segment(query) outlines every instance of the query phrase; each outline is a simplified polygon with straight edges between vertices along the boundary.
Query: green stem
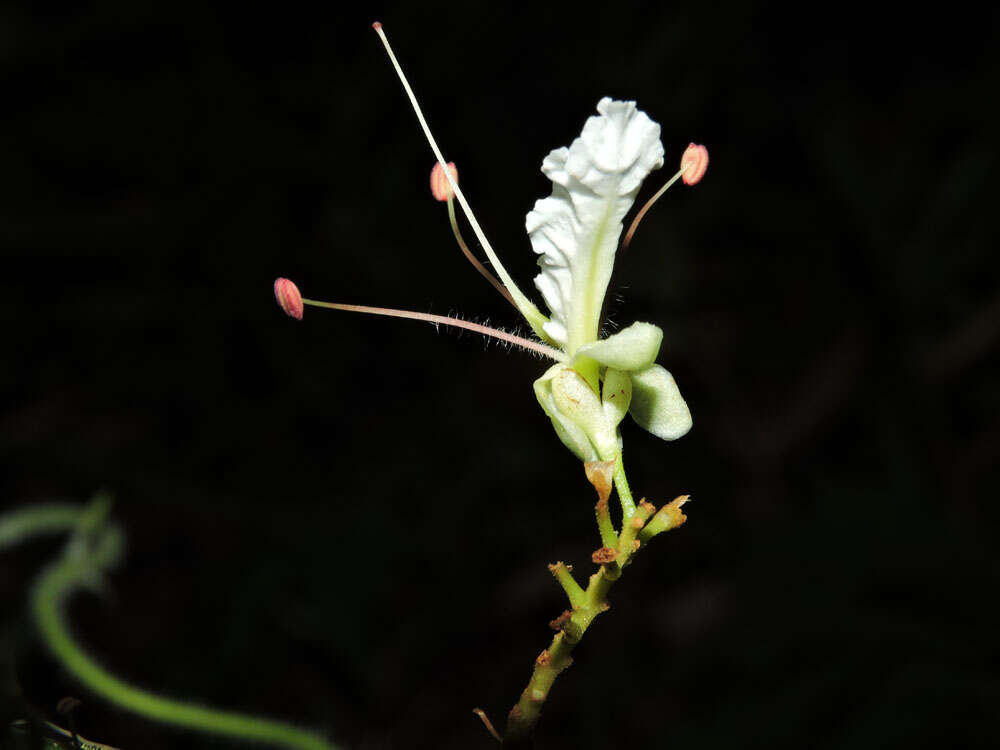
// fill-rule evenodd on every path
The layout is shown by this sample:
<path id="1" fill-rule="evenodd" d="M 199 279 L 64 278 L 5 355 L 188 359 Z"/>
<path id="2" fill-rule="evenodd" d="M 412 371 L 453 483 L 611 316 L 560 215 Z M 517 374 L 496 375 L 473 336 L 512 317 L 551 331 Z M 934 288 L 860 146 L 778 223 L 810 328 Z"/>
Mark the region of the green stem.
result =
<path id="1" fill-rule="evenodd" d="M 623 528 L 620 536 L 617 550 L 618 554 L 617 562 L 623 567 L 628 563 L 631 557 L 639 548 L 641 544 L 637 542 L 637 536 L 646 523 L 650 516 L 656 512 L 656 508 L 652 504 L 642 501 L 631 517 L 623 523 Z"/>
<path id="2" fill-rule="evenodd" d="M 623 527 L 625 520 L 629 519 L 634 514 L 636 509 L 624 470 L 621 452 L 619 454 L 616 465 L 614 480 L 615 485 L 622 508 L 623 516 Z"/>
<path id="3" fill-rule="evenodd" d="M 561 629 L 554 637 L 548 649 L 542 652 L 536 660 L 533 673 L 519 700 L 509 713 L 503 743 L 509 747 L 525 743 L 530 736 L 540 716 L 541 710 L 558 675 L 572 664 L 571 653 L 592 621 L 602 612 L 608 609 L 607 594 L 613 582 L 607 575 L 609 566 L 601 566 L 599 572 L 592 575 L 581 605 L 575 608 L 571 615 L 560 618 L 563 622 L 556 621 Z"/>
<path id="4" fill-rule="evenodd" d="M 162 697 L 128 684 L 107 672 L 93 660 L 74 642 L 63 615 L 63 603 L 74 590 L 86 584 L 93 574 L 88 568 L 65 559 L 42 572 L 32 594 L 32 610 L 38 627 L 47 646 L 64 667 L 89 689 L 114 704 L 148 718 L 181 727 L 251 741 L 270 743 L 300 750 L 336 750 L 333 746 L 317 735 L 284 723 L 235 713 L 211 709 L 200 705 Z"/>
<path id="5" fill-rule="evenodd" d="M 549 647 L 539 655 L 527 686 L 508 716 L 503 744 L 508 747 L 524 746 L 528 743 L 552 686 L 559 674 L 571 665 L 573 650 L 595 618 L 609 608 L 607 596 L 613 584 L 621 575 L 622 570 L 641 545 L 636 543 L 641 528 L 656 510 L 651 504 L 644 502 L 637 508 L 632 505 L 633 512 L 624 523 L 617 547 L 618 556 L 613 562 L 601 565 L 597 573 L 593 574 L 580 602 L 551 624 L 560 631 L 554 637 Z M 627 488 L 622 471 L 622 484 Z"/>
<path id="6" fill-rule="evenodd" d="M 595 514 L 599 532 L 603 547 L 617 548 L 618 544 L 618 536 L 616 532 L 610 516 L 607 499 L 603 497 L 597 504 L 595 508 Z"/>
<path id="7" fill-rule="evenodd" d="M 564 590 L 570 602 L 571 607 L 575 608 L 583 604 L 585 600 L 585 592 L 576 581 L 572 575 L 570 567 L 565 565 L 562 561 L 548 566 L 550 571 Z"/>
<path id="8" fill-rule="evenodd" d="M 34 536 L 46 534 L 65 533 L 74 530 L 84 511 L 84 506 L 78 504 L 60 503 L 53 503 L 35 507 L 20 509 L 0 516 L 0 552 Z"/>

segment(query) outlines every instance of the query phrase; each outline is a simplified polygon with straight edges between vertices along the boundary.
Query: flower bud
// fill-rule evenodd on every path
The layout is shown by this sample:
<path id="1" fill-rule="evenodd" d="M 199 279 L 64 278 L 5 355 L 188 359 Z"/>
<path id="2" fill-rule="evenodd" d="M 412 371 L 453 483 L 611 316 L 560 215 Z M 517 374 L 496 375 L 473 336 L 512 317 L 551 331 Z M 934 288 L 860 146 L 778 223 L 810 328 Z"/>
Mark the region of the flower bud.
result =
<path id="1" fill-rule="evenodd" d="M 438 201 L 445 202 L 452 198 L 454 194 L 450 183 L 440 162 L 436 162 L 433 168 L 430 177 L 430 186 L 433 197 Z M 448 162 L 447 167 L 457 184 L 458 178 L 457 168 L 453 162 Z"/>
<path id="2" fill-rule="evenodd" d="M 295 283 L 286 278 L 277 278 L 274 283 L 274 292 L 276 300 L 284 312 L 289 316 L 298 320 L 302 320 L 304 307 L 301 295 L 299 290 Z"/>
<path id="3" fill-rule="evenodd" d="M 682 180 L 685 184 L 690 186 L 699 182 L 703 177 L 707 169 L 709 160 L 706 146 L 690 143 L 682 156 L 681 163 L 681 169 L 685 170 Z"/>

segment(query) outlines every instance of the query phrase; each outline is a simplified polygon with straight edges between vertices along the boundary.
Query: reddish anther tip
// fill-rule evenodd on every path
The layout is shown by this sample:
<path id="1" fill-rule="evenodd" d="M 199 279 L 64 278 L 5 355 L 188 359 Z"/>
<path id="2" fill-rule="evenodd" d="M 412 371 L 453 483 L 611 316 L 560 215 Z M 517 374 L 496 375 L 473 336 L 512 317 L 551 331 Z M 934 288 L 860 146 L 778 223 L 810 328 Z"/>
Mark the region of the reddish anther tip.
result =
<path id="1" fill-rule="evenodd" d="M 302 320 L 304 307 L 301 295 L 299 290 L 295 283 L 286 278 L 277 278 L 274 283 L 274 292 L 276 300 L 284 312 L 289 316 L 298 320 Z"/>
<path id="2" fill-rule="evenodd" d="M 705 146 L 691 143 L 682 155 L 681 164 L 681 169 L 685 170 L 682 180 L 685 184 L 690 186 L 699 182 L 703 177 L 707 169 L 709 161 L 707 149 Z"/>
<path id="3" fill-rule="evenodd" d="M 430 178 L 430 185 L 432 194 L 435 199 L 442 202 L 448 201 L 454 194 L 450 183 L 439 161 L 433 167 Z M 457 168 L 453 162 L 448 162 L 447 167 L 457 184 L 458 178 Z"/>
<path id="4" fill-rule="evenodd" d="M 372 23 L 372 28 L 377 31 L 381 29 L 383 27 L 382 26 L 381 22 L 377 21 Z"/>

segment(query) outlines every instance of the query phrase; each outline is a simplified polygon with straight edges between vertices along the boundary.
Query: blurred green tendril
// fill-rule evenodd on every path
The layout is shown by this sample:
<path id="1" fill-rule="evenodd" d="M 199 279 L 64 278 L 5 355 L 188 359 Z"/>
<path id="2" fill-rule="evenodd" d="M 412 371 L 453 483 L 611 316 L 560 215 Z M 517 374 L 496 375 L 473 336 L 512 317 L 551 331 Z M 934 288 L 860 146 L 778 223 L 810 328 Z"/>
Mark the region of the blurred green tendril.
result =
<path id="1" fill-rule="evenodd" d="M 108 672 L 87 654 L 74 640 L 65 616 L 65 606 L 70 597 L 79 589 L 102 590 L 106 573 L 119 563 L 124 549 L 124 531 L 110 516 L 112 500 L 109 494 L 100 493 L 87 505 L 55 503 L 17 510 L 0 516 L 0 553 L 35 536 L 69 532 L 70 537 L 60 557 L 43 570 L 33 585 L 30 601 L 32 618 L 46 646 L 59 663 L 87 688 L 111 703 L 149 719 L 187 729 L 243 740 L 302 750 L 337 750 L 318 734 L 282 722 L 210 708 L 196 703 L 167 698 L 129 684 Z M 95 748 L 105 746 L 90 742 Z"/>

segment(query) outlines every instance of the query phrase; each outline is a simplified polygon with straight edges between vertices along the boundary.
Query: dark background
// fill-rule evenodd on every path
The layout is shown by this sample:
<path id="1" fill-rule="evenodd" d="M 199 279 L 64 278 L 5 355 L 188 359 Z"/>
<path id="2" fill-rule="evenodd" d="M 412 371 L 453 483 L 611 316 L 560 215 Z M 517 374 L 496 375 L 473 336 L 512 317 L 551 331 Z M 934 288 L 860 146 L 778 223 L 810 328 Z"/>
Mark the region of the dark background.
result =
<path id="1" fill-rule="evenodd" d="M 549 149 L 570 144 L 601 95 L 635 99 L 661 126 L 668 164 L 639 194 L 642 201 L 671 173 L 689 140 L 707 144 L 713 161 L 702 185 L 674 188 L 649 216 L 617 269 L 610 314 L 619 325 L 647 319 L 665 329 L 660 361 L 674 373 L 695 417 L 691 434 L 669 445 L 625 424 L 626 458 L 634 491 L 658 503 L 690 491 L 689 524 L 659 540 L 632 565 L 552 694 L 539 729 L 540 747 L 861 748 L 994 746 L 997 741 L 997 484 L 1000 453 L 1000 343 L 998 17 L 942 6 L 934 14 L 834 6 L 614 4 L 600 8 L 439 3 L 309 8 L 246 4 L 236 9 L 122 2 L 4 7 L 0 19 L 3 101 L 0 133 L 3 366 L 0 370 L 0 507 L 113 490 L 130 549 L 106 599 L 80 595 L 70 611 L 79 637 L 103 663 L 134 682 L 172 695 L 317 726 L 345 748 L 489 748 L 493 744 L 469 709 L 481 705 L 500 723 L 522 688 L 564 602 L 544 565 L 561 558 L 585 572 L 597 542 L 591 489 L 537 406 L 530 385 L 546 365 L 533 357 L 427 325 L 307 309 L 303 323 L 288 320 L 272 302 L 272 279 L 288 275 L 312 298 L 449 313 L 512 328 L 518 318 L 461 257 L 426 183 L 433 160 L 370 23 L 381 19 L 485 230 L 525 292 L 535 271 L 523 216 L 551 187 L 538 168 Z M 2 559 L 0 612 L 26 700 L 48 711 L 67 693 L 83 698 L 81 732 L 127 750 L 226 746 L 125 715 L 88 695 L 47 658 L 28 628 L 23 601 L 30 580 L 60 546 L 43 541 Z"/>

